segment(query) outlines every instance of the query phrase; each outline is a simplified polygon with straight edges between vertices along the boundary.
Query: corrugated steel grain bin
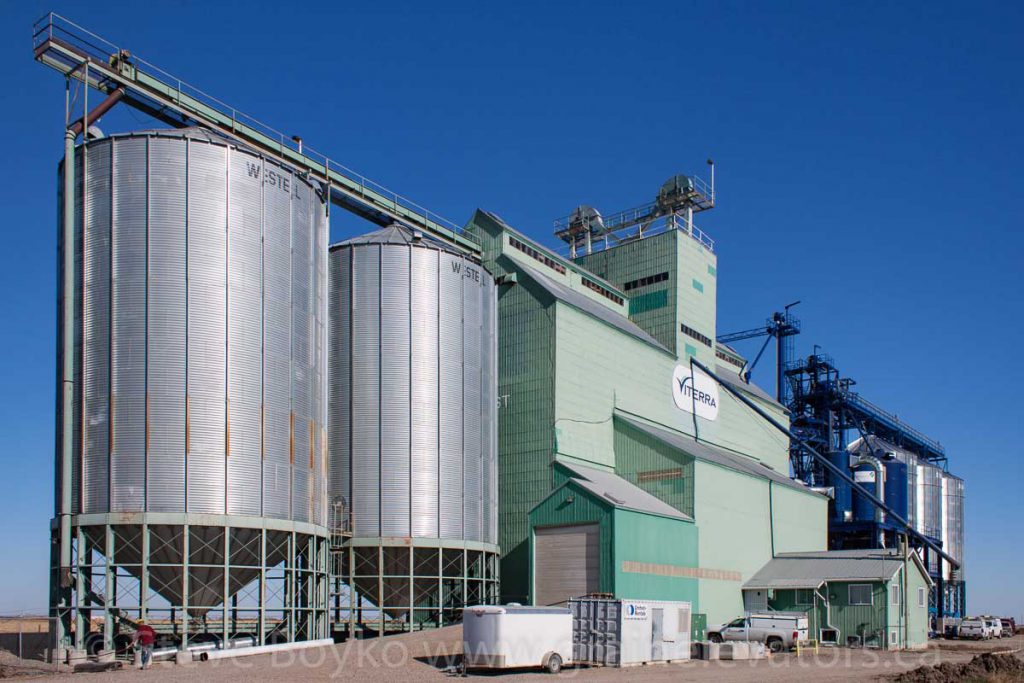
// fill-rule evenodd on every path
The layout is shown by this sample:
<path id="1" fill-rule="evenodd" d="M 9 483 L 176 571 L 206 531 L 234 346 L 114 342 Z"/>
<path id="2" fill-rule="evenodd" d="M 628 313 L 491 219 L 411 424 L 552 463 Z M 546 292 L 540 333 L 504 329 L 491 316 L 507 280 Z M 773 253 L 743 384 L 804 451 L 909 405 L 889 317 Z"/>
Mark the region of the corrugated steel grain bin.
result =
<path id="1" fill-rule="evenodd" d="M 568 601 L 573 617 L 573 657 L 575 662 L 611 666 L 628 666 L 648 663 L 686 660 L 690 658 L 691 626 L 691 603 L 662 601 L 594 598 L 581 598 Z"/>
<path id="2" fill-rule="evenodd" d="M 324 637 L 327 623 L 326 305 L 328 220 L 325 188 L 301 172 L 208 129 L 146 130 L 89 139 L 75 149 L 73 167 L 60 170 L 74 175 L 71 195 L 61 182 L 60 205 L 73 204 L 74 290 L 65 292 L 62 269 L 60 298 L 74 309 L 73 323 L 60 317 L 58 349 L 69 334 L 75 353 L 71 474 L 74 599 L 58 598 L 82 611 L 67 619 L 106 619 L 105 647 L 113 646 L 112 620 L 150 618 L 188 639 L 216 628 L 214 612 L 222 616 L 219 638 L 229 637 L 227 618 L 242 619 L 257 641 Z M 288 615 L 288 632 L 270 622 L 270 615 Z M 63 458 L 58 455 L 56 489 L 61 496 Z M 106 574 L 89 569 L 102 554 Z M 58 356 L 58 378 L 63 372 L 63 355 Z"/>
<path id="3" fill-rule="evenodd" d="M 330 482 L 332 506 L 343 509 L 352 538 L 346 542 L 352 553 L 350 585 L 394 620 L 420 624 L 434 621 L 444 607 L 497 600 L 497 414 L 496 289 L 492 276 L 470 255 L 443 241 L 396 224 L 332 246 L 329 254 Z"/>
<path id="4" fill-rule="evenodd" d="M 145 131 L 91 140 L 78 148 L 74 167 L 82 204 L 74 209 L 79 286 L 76 290 L 76 350 L 81 360 L 75 399 L 76 511 L 86 514 L 133 512 L 228 514 L 326 524 L 326 495 L 326 204 L 321 187 L 296 173 L 212 132 L 192 128 L 173 131 Z"/>
<path id="5" fill-rule="evenodd" d="M 413 537 L 460 539 L 496 543 L 496 397 L 493 390 L 496 356 L 494 325 L 495 291 L 493 280 L 481 266 L 451 246 L 397 225 L 332 246 L 330 254 L 331 376 L 331 493 L 350 502 L 354 536 Z"/>

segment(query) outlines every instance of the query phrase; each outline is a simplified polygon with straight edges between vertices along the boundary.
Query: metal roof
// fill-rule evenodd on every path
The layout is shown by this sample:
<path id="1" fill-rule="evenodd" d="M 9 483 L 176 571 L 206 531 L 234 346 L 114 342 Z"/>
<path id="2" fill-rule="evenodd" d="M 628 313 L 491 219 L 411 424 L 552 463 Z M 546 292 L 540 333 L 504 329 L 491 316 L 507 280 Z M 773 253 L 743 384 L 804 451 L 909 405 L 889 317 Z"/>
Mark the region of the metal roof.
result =
<path id="1" fill-rule="evenodd" d="M 586 466 L 560 461 L 558 464 L 575 474 L 570 480 L 605 501 L 619 508 L 689 521 L 694 519 L 615 474 Z"/>
<path id="2" fill-rule="evenodd" d="M 903 558 L 897 549 L 880 549 L 876 550 L 850 550 L 786 553 L 779 554 L 751 577 L 744 585 L 743 589 L 794 588 L 816 588 L 829 581 L 890 581 L 903 564 Z M 921 567 L 915 552 L 909 556 Z"/>
<path id="3" fill-rule="evenodd" d="M 796 480 L 753 458 L 732 453 L 714 445 L 699 441 L 686 434 L 646 424 L 617 413 L 616 418 L 624 422 L 673 448 L 697 459 L 709 462 L 756 477 L 763 478 L 784 486 L 817 495 L 822 495 Z"/>
<path id="4" fill-rule="evenodd" d="M 567 259 L 554 251 L 509 225 L 505 220 L 495 213 L 481 209 L 479 211 L 495 222 L 505 231 L 540 251 L 543 251 L 545 255 L 565 266 L 567 270 L 571 270 L 594 281 L 611 290 L 625 297 L 626 295 L 619 285 L 597 275 L 572 259 Z"/>
<path id="5" fill-rule="evenodd" d="M 404 225 L 397 223 L 393 223 L 383 228 L 331 245 L 330 250 L 338 248 L 357 245 L 401 245 L 431 248 L 459 255 L 465 256 L 466 252 L 445 241 L 436 238 L 427 233 L 415 231 Z"/>
<path id="6" fill-rule="evenodd" d="M 774 398 L 757 385 L 751 382 L 745 381 L 740 377 L 736 368 L 726 365 L 716 364 L 716 372 L 722 380 L 728 383 L 732 386 L 745 392 L 750 393 L 767 402 L 784 409 Z"/>
<path id="7" fill-rule="evenodd" d="M 515 266 L 523 272 L 551 295 L 557 299 L 622 331 L 666 353 L 673 354 L 648 333 L 624 316 L 578 292 L 567 286 L 547 277 L 531 267 L 515 260 Z"/>

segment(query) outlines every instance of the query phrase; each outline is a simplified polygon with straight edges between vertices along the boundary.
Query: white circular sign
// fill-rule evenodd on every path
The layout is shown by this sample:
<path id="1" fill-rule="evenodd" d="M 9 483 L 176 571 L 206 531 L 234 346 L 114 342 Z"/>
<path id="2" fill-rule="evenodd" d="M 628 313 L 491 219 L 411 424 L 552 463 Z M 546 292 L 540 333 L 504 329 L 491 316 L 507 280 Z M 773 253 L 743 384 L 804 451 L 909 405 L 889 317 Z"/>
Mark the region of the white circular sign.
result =
<path id="1" fill-rule="evenodd" d="M 710 377 L 695 367 L 692 373 L 689 367 L 684 365 L 677 365 L 674 370 L 672 380 L 672 392 L 675 405 L 680 409 L 684 411 L 712 421 L 717 418 L 720 398 L 717 383 Z"/>

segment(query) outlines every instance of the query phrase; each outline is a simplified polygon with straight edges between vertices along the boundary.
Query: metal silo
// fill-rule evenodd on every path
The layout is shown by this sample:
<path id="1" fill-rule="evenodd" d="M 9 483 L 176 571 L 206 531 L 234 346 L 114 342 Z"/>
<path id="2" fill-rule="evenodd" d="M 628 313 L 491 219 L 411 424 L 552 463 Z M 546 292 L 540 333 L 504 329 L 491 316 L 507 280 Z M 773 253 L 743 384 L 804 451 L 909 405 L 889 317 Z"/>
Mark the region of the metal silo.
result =
<path id="1" fill-rule="evenodd" d="M 105 615 L 104 645 L 111 648 L 121 626 L 142 616 L 175 634 L 183 646 L 200 634 L 206 640 L 245 636 L 256 642 L 322 637 L 327 634 L 326 291 L 327 212 L 323 189 L 290 169 L 215 134 L 198 129 L 140 132 L 90 140 L 75 150 L 74 241 L 76 251 L 74 453 L 72 472 L 78 635 L 90 616 Z"/>
<path id="2" fill-rule="evenodd" d="M 943 524 L 942 539 L 944 550 L 957 560 L 962 562 L 963 558 L 964 530 L 963 513 L 964 495 L 964 480 L 949 473 L 942 473 L 943 504 Z M 963 574 L 962 568 L 954 575 L 949 565 L 945 563 L 946 579 L 962 580 Z"/>
<path id="3" fill-rule="evenodd" d="M 330 248 L 330 449 L 331 497 L 340 513 L 336 522 L 351 530 L 346 553 L 340 555 L 339 578 L 362 597 L 363 609 L 348 611 L 351 622 L 378 620 L 374 628 L 385 630 L 447 621 L 457 607 L 497 599 L 497 505 L 496 291 L 492 277 L 476 261 L 454 247 L 396 224 Z"/>

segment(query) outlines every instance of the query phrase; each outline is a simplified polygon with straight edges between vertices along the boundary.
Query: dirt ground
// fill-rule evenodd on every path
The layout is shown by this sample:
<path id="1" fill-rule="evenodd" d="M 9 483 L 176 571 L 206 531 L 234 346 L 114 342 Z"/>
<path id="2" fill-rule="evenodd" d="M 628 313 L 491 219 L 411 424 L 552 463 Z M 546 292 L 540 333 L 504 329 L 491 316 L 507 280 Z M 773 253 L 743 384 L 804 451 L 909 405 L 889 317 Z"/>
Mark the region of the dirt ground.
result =
<path id="1" fill-rule="evenodd" d="M 461 628 L 456 626 L 436 631 L 394 636 L 296 652 L 261 655 L 180 666 L 158 662 L 150 671 L 127 670 L 88 674 L 86 680 L 92 683 L 147 681 L 202 681 L 250 683 L 285 681 L 358 681 L 387 683 L 424 682 L 453 677 L 445 668 L 456 663 L 461 650 Z M 475 674 L 472 678 L 505 682 L 568 680 L 591 681 L 620 681 L 625 674 L 632 680 L 659 681 L 772 682 L 787 683 L 793 680 L 813 680 L 819 682 L 886 679 L 924 665 L 968 663 L 975 655 L 985 652 L 1019 650 L 1024 644 L 1024 636 L 985 642 L 937 641 L 925 652 L 882 652 L 828 648 L 817 655 L 786 654 L 755 662 L 701 661 L 623 669 L 601 668 L 567 669 L 556 677 L 530 671 Z M 9 657 L 2 658 L 6 675 L 19 674 L 37 680 L 66 680 L 73 674 L 39 675 L 39 670 L 15 670 Z"/>

